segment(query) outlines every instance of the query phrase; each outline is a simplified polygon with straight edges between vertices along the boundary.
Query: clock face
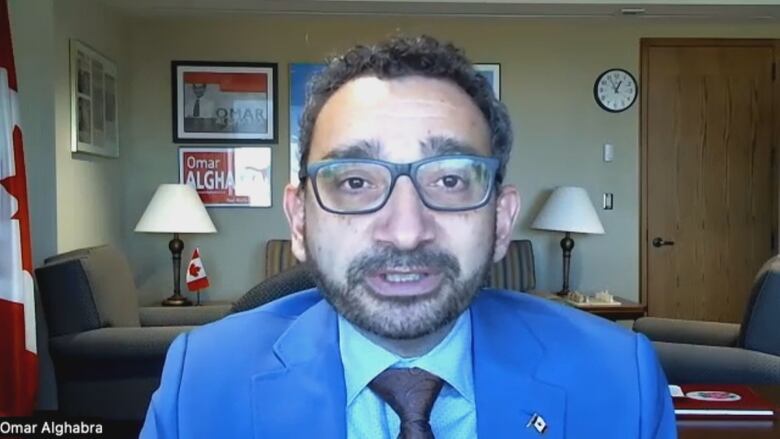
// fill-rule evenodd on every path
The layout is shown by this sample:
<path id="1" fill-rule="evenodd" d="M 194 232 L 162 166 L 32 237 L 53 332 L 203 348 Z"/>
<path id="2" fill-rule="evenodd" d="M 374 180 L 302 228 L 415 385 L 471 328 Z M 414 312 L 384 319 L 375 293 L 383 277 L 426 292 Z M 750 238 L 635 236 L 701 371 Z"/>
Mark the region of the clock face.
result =
<path id="1" fill-rule="evenodd" d="M 601 74 L 597 79 L 594 85 L 594 97 L 598 104 L 605 110 L 611 112 L 621 112 L 629 108 L 635 101 L 637 97 L 637 86 L 636 81 L 632 75 L 627 71 L 622 69 L 610 69 Z"/>

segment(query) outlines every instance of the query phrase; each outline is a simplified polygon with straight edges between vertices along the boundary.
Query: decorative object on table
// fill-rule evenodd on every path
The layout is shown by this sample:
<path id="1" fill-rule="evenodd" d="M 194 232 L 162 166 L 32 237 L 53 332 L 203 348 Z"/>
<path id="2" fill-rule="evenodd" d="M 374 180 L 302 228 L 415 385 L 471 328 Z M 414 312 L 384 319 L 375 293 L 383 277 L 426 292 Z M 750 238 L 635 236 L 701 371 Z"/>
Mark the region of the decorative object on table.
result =
<path id="1" fill-rule="evenodd" d="M 192 61 L 172 61 L 173 115 L 173 142 L 232 143 L 275 143 L 277 139 L 277 63 L 212 62 Z"/>
<path id="2" fill-rule="evenodd" d="M 200 255 L 199 248 L 195 248 L 188 266 L 186 276 L 186 282 L 189 292 L 196 291 L 197 297 L 196 305 L 200 305 L 200 294 L 201 290 L 209 287 L 210 286 L 207 274 Z"/>
<path id="3" fill-rule="evenodd" d="M 117 68 L 114 62 L 78 40 L 70 39 L 70 98 L 71 128 L 71 151 L 115 158 L 119 157 L 118 130 Z"/>
<path id="4" fill-rule="evenodd" d="M 578 304 L 587 303 L 587 296 L 579 292 L 575 291 L 571 291 L 567 294 L 566 299 L 574 304 Z"/>
<path id="5" fill-rule="evenodd" d="M 563 253 L 563 282 L 562 289 L 557 294 L 564 297 L 570 292 L 569 285 L 569 278 L 571 254 L 575 242 L 571 237 L 571 233 L 596 234 L 603 234 L 604 230 L 587 192 L 582 187 L 558 187 L 552 193 L 532 224 L 532 228 L 536 229 L 562 232 L 566 234 L 560 242 Z"/>
<path id="6" fill-rule="evenodd" d="M 272 207 L 271 147 L 230 147 L 224 148 L 202 147 L 179 147 L 179 182 L 194 187 L 205 206 L 211 207 Z"/>
<path id="7" fill-rule="evenodd" d="M 622 304 L 613 297 L 608 291 L 601 291 L 591 295 L 584 294 L 576 291 L 570 291 L 564 298 L 565 301 L 572 305 L 580 307 L 595 306 L 619 306 Z"/>
<path id="8" fill-rule="evenodd" d="M 608 303 L 610 304 L 615 303 L 619 303 L 613 298 L 615 297 L 606 290 L 597 292 L 593 296 L 593 301 L 599 303 Z"/>
<path id="9" fill-rule="evenodd" d="M 633 75 L 625 69 L 613 68 L 606 71 L 599 75 L 594 84 L 593 92 L 595 100 L 601 108 L 609 112 L 618 113 L 626 110 L 632 106 L 636 100 L 638 95 L 637 83 Z"/>
<path id="10" fill-rule="evenodd" d="M 673 400 L 675 414 L 678 419 L 772 419 L 777 409 L 773 404 L 760 396 L 747 385 L 731 384 L 685 384 L 681 385 L 669 385 L 669 390 Z"/>
<path id="11" fill-rule="evenodd" d="M 289 113 L 289 154 L 290 164 L 289 168 L 290 172 L 289 176 L 291 184 L 297 185 L 299 181 L 298 171 L 299 169 L 299 142 L 300 122 L 307 99 L 307 85 L 311 79 L 325 67 L 325 64 L 311 63 L 291 63 L 289 69 L 289 98 L 290 102 Z"/>
<path id="12" fill-rule="evenodd" d="M 501 85 L 500 64 L 496 63 L 483 63 L 479 64 L 474 64 L 474 68 L 484 77 L 485 77 L 492 86 L 494 94 L 500 101 L 501 97 Z"/>
<path id="13" fill-rule="evenodd" d="M 197 193 L 192 186 L 185 184 L 161 184 L 157 189 L 153 197 L 135 228 L 135 232 L 156 233 L 173 233 L 173 239 L 168 243 L 172 255 L 173 271 L 173 295 L 162 302 L 163 306 L 187 306 L 192 305 L 191 301 L 181 295 L 180 284 L 181 255 L 184 245 L 179 235 L 183 233 L 216 233 L 216 229 Z"/>

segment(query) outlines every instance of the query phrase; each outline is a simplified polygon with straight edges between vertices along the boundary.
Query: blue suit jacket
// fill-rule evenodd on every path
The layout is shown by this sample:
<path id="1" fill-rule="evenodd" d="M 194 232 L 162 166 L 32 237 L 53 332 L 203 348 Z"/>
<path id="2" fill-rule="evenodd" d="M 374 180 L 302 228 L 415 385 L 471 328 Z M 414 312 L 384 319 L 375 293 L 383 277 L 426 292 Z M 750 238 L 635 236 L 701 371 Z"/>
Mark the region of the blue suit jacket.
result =
<path id="1" fill-rule="evenodd" d="M 676 438 L 674 414 L 665 378 L 649 342 L 643 336 L 634 334 L 606 320 L 530 295 L 484 289 L 472 303 L 473 367 L 479 437 L 486 439 L 509 438 Z M 178 337 L 168 351 L 160 388 L 153 395 L 141 438 L 184 438 L 244 437 L 267 438 L 346 438 L 345 387 L 338 343 L 337 314 L 315 289 L 285 297 L 260 308 L 233 315 Z M 549 426 L 542 437 L 528 422 L 537 413 Z"/>

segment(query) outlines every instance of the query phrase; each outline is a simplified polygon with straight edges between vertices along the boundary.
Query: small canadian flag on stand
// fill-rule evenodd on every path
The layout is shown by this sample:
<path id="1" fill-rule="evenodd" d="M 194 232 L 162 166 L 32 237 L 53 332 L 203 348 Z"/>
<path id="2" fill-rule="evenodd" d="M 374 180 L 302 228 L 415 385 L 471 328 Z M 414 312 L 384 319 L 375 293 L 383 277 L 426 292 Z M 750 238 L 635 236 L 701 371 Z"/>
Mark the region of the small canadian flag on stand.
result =
<path id="1" fill-rule="evenodd" d="M 187 287 L 189 291 L 198 291 L 198 304 L 200 300 L 199 294 L 200 290 L 204 289 L 209 287 L 209 281 L 199 253 L 199 248 L 196 248 L 193 252 L 191 260 L 189 263 L 187 271 L 186 280 Z"/>

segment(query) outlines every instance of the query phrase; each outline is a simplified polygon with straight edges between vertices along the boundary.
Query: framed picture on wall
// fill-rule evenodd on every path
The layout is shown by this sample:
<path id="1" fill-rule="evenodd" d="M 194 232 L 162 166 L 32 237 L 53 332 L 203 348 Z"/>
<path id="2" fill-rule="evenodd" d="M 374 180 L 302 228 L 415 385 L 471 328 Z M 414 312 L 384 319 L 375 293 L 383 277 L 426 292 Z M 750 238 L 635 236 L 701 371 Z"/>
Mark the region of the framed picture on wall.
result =
<path id="1" fill-rule="evenodd" d="M 289 173 L 290 183 L 297 185 L 299 181 L 298 177 L 299 165 L 299 140 L 300 122 L 301 118 L 307 98 L 307 85 L 314 75 L 320 72 L 325 66 L 324 64 L 308 63 L 290 63 L 289 82 L 290 92 L 289 101 L 290 99 L 289 117 L 289 161 L 290 159 Z"/>
<path id="2" fill-rule="evenodd" d="M 491 63 L 489 64 L 474 64 L 474 68 L 487 79 L 492 86 L 495 95 L 500 101 L 501 97 L 501 87 L 500 64 L 496 63 Z"/>
<path id="3" fill-rule="evenodd" d="M 204 62 L 199 61 L 172 61 L 173 117 L 173 141 L 177 143 L 277 143 L 277 63 Z"/>
<path id="4" fill-rule="evenodd" d="M 98 52 L 78 40 L 72 39 L 70 43 L 70 99 L 71 121 L 71 152 L 85 153 L 114 158 L 119 156 L 118 128 L 117 71 L 116 64 Z"/>
<path id="5" fill-rule="evenodd" d="M 271 147 L 193 147 L 181 146 L 179 150 L 179 182 L 189 184 L 195 188 L 206 207 L 272 207 Z"/>

